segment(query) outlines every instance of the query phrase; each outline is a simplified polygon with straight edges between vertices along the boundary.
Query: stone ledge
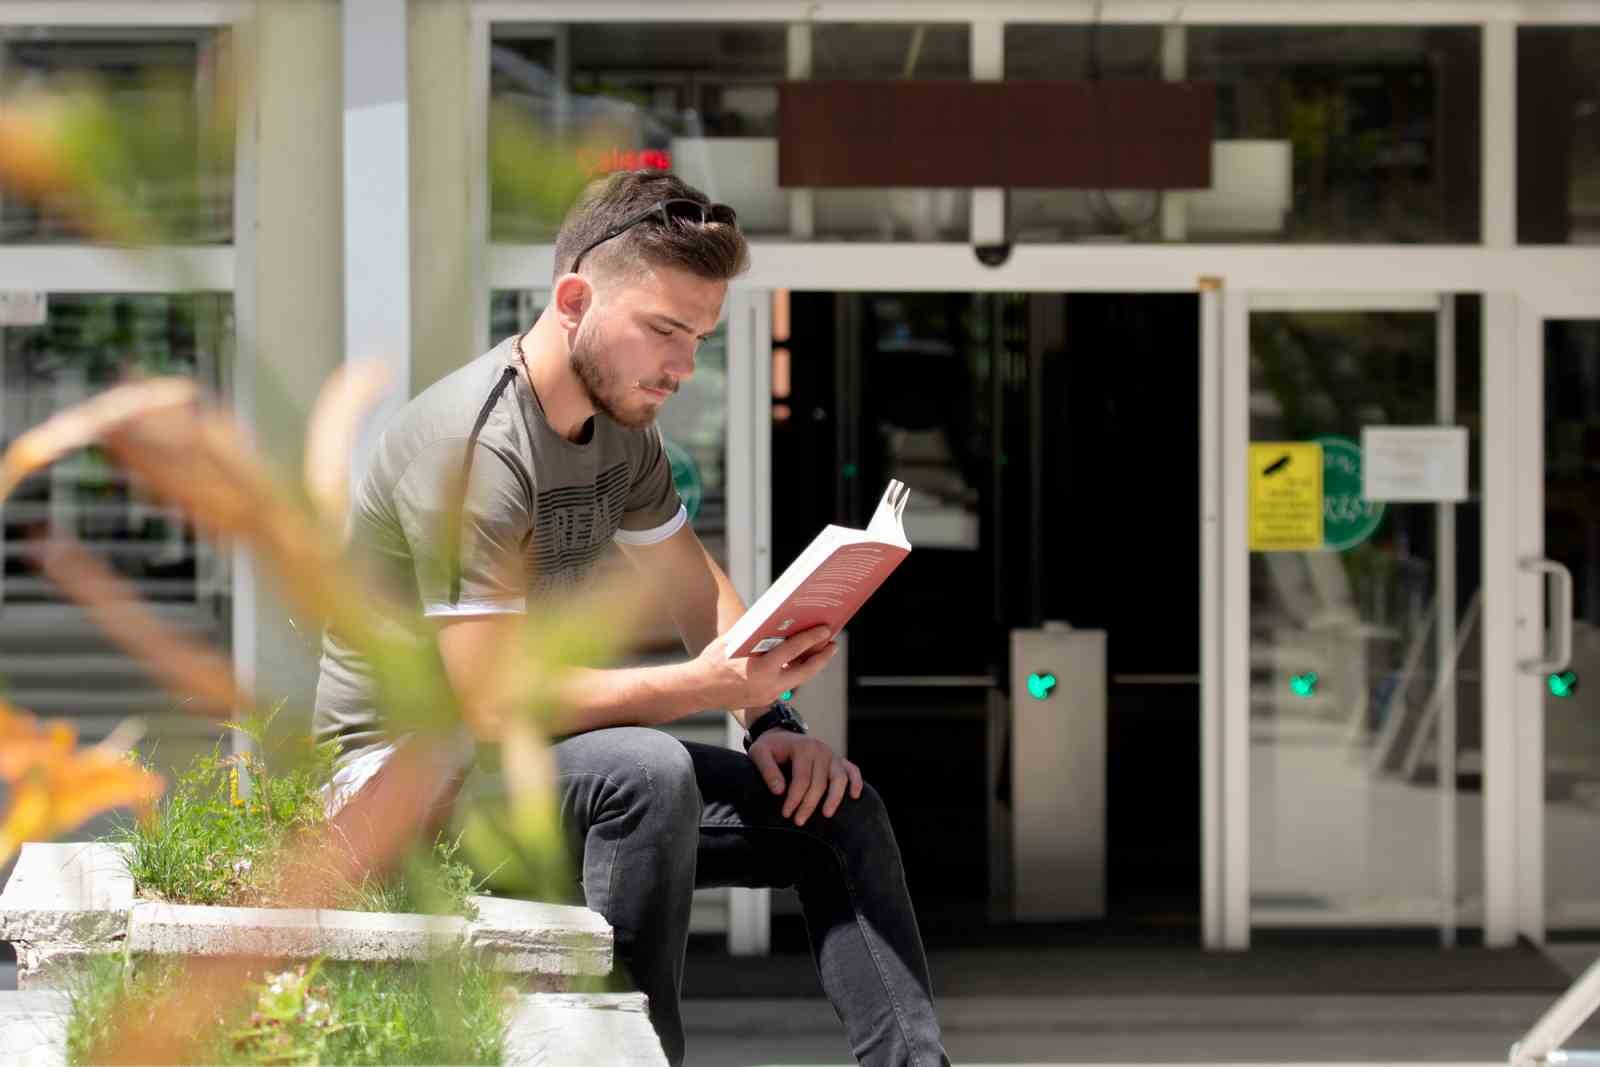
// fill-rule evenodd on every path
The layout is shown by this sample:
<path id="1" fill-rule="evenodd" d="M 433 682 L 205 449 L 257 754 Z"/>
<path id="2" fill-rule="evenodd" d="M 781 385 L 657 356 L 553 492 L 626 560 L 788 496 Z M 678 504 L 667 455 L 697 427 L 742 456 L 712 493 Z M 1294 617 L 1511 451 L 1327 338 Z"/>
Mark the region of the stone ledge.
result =
<path id="1" fill-rule="evenodd" d="M 196 956 L 256 956 L 279 959 L 308 959 L 322 957 L 337 960 L 381 962 L 422 960 L 461 943 L 466 923 L 460 917 L 375 913 L 321 909 L 290 909 L 181 905 L 142 901 L 132 906 L 127 938 L 129 952 L 163 955 Z"/>

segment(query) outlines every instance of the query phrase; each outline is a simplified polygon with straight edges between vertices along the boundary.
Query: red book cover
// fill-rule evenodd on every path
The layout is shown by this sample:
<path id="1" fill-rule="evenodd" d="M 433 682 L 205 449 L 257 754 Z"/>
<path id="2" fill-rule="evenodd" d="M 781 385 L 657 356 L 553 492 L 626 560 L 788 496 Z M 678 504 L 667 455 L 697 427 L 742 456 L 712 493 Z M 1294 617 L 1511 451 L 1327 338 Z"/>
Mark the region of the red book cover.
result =
<path id="1" fill-rule="evenodd" d="M 903 484 L 893 480 L 865 532 L 837 526 L 827 527 L 727 634 L 728 658 L 764 653 L 796 633 L 824 623 L 836 635 L 909 554 L 901 520 L 908 491 Z"/>

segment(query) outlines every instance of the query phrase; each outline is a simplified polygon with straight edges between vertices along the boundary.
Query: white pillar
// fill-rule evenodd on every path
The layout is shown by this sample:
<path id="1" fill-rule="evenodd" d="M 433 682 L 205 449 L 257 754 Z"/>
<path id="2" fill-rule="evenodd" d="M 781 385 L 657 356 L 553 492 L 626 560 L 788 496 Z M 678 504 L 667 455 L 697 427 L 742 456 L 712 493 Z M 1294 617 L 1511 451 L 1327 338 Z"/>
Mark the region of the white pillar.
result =
<path id="1" fill-rule="evenodd" d="M 787 29 L 787 76 L 789 80 L 806 80 L 811 77 L 813 59 L 811 22 L 791 23 Z M 815 194 L 812 188 L 789 189 L 790 233 L 795 240 L 812 240 L 815 232 Z"/>
<path id="2" fill-rule="evenodd" d="M 974 188 L 971 193 L 971 241 L 976 246 L 1003 244 L 1006 239 L 1006 190 L 1002 188 Z M 971 26 L 971 77 L 973 81 L 1001 81 L 1004 77 L 1004 24 L 998 21 L 978 21 Z"/>
<path id="3" fill-rule="evenodd" d="M 1482 93 L 1483 127 L 1481 148 L 1482 170 L 1482 240 L 1490 248 L 1513 248 L 1517 241 L 1516 202 L 1517 135 L 1516 88 L 1517 69 L 1516 42 L 1517 25 L 1509 19 L 1496 17 L 1484 25 L 1482 65 Z"/>
<path id="4" fill-rule="evenodd" d="M 261 450 L 294 477 L 305 438 L 306 419 L 323 384 L 340 363 L 342 347 L 340 121 L 340 13 L 336 0 L 261 0 L 250 18 L 235 24 L 231 46 L 239 76 L 235 209 L 236 255 L 234 410 Z M 280 599 L 273 581 L 259 579 L 247 553 L 236 552 L 232 618 L 235 671 L 266 707 L 281 697 L 292 708 L 310 708 L 317 676 L 316 633 Z"/>
<path id="5" fill-rule="evenodd" d="M 409 397 L 411 350 L 410 254 L 407 0 L 345 0 L 342 6 L 344 75 L 344 249 L 345 362 L 379 360 L 390 372 L 390 392 L 365 429 L 352 456 L 351 477 L 358 484 L 381 426 Z"/>
<path id="6" fill-rule="evenodd" d="M 1164 81 L 1179 82 L 1187 78 L 1187 28 L 1178 22 L 1162 27 L 1162 73 Z M 1167 242 L 1181 242 L 1187 239 L 1187 195 L 1181 190 L 1166 190 L 1161 193 L 1161 239 Z"/>

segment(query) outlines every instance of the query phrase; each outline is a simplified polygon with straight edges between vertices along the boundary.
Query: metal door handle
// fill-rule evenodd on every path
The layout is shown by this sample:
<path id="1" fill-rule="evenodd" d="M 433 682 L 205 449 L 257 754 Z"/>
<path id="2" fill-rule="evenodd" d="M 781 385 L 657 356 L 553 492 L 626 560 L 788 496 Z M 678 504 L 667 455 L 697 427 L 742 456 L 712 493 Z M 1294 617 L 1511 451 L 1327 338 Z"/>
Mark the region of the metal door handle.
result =
<path id="1" fill-rule="evenodd" d="M 1564 670 L 1570 664 L 1572 648 L 1573 579 L 1570 570 L 1560 562 L 1544 559 L 1527 559 L 1522 562 L 1522 570 L 1555 578 L 1552 588 L 1554 592 L 1550 604 L 1551 631 L 1554 635 L 1554 649 L 1549 659 L 1524 659 L 1519 665 L 1524 672 L 1539 675 L 1546 675 Z"/>

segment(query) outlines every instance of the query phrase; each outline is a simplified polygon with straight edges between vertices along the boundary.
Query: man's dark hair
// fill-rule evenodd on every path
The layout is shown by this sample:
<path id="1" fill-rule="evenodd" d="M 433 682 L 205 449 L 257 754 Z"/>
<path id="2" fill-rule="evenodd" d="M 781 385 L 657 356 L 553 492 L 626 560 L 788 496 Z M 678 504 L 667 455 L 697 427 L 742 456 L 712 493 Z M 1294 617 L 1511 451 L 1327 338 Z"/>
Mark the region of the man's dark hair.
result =
<path id="1" fill-rule="evenodd" d="M 713 222 L 663 225 L 659 220 L 649 218 L 587 252 L 582 261 L 608 271 L 658 266 L 681 268 L 705 279 L 727 281 L 748 267 L 747 243 L 736 226 Z M 555 241 L 555 278 L 567 273 L 580 252 L 616 227 L 664 200 L 683 199 L 709 205 L 709 197 L 673 175 L 657 170 L 618 171 L 590 183 L 566 217 Z"/>

